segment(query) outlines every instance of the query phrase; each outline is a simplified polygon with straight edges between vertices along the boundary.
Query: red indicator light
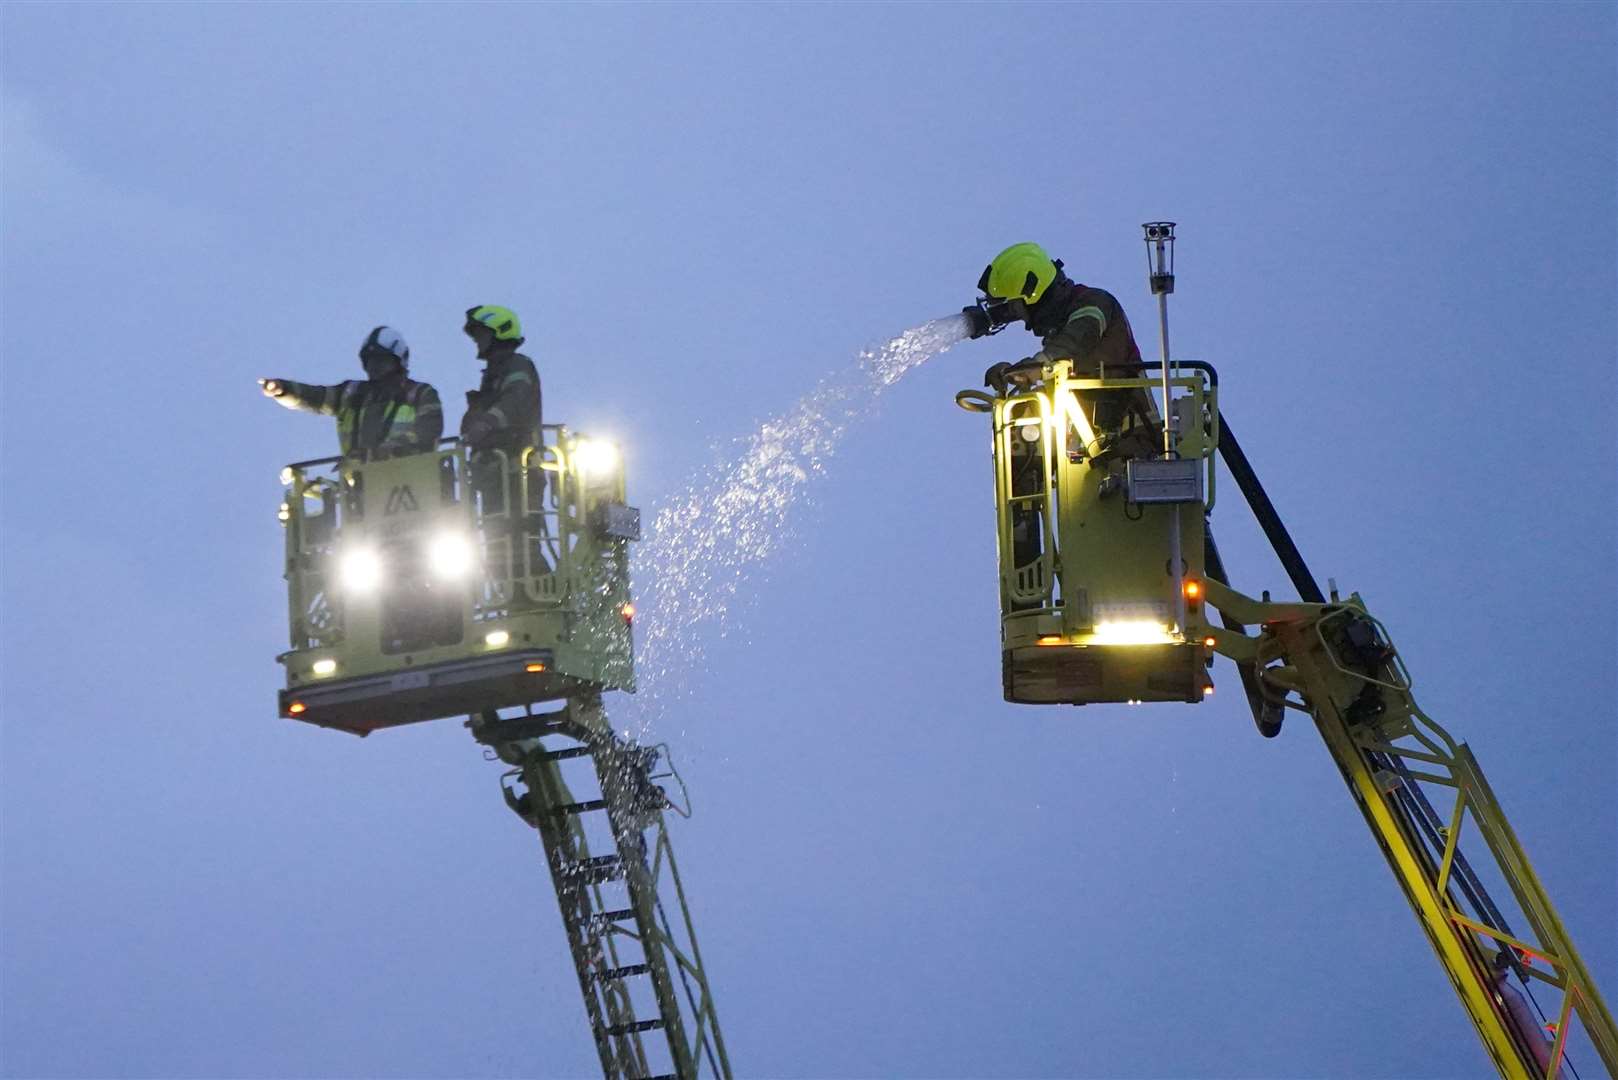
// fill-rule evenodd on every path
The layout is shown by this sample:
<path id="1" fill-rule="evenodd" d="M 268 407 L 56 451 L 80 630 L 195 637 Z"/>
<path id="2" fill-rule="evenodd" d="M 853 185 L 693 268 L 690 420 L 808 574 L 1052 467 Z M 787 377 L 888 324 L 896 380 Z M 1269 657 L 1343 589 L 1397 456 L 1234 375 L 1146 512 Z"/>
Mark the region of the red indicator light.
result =
<path id="1" fill-rule="evenodd" d="M 625 622 L 628 623 L 632 621 L 635 614 L 635 606 L 631 603 L 624 603 L 620 609 L 620 613 Z"/>

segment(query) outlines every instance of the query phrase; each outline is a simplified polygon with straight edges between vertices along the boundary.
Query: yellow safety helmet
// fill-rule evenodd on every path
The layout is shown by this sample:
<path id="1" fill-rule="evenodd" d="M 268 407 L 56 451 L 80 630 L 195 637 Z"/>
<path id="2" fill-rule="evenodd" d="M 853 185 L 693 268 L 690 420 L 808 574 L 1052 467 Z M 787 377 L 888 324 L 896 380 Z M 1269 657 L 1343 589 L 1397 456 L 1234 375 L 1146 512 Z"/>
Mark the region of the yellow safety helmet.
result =
<path id="1" fill-rule="evenodd" d="M 1010 246 L 996 256 L 986 268 L 977 286 L 988 298 L 1000 300 L 1022 300 L 1027 306 L 1037 303 L 1051 283 L 1056 280 L 1061 263 L 1052 259 L 1040 245 L 1030 242 L 1024 242 Z"/>
<path id="2" fill-rule="evenodd" d="M 492 331 L 495 340 L 520 342 L 522 338 L 521 324 L 516 314 L 508 308 L 492 305 L 481 305 L 468 309 L 466 327 L 468 334 L 476 324 L 482 324 Z"/>

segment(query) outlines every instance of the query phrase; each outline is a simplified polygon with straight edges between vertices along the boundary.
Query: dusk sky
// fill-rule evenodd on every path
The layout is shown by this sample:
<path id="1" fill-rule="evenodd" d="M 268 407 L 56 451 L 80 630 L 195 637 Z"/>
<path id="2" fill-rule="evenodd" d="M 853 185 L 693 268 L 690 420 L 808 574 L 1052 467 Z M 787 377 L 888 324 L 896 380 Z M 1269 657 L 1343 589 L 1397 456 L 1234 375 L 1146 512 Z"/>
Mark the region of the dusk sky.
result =
<path id="1" fill-rule="evenodd" d="M 616 439 L 647 522 L 825 384 L 847 387 L 864 351 L 971 301 L 985 262 L 1007 244 L 1033 239 L 1123 302 L 1147 354 L 1159 348 L 1139 223 L 1180 222 L 1174 352 L 1219 366 L 1222 406 L 1317 576 L 1364 595 L 1411 667 L 1418 702 L 1476 752 L 1610 1005 L 1618 1002 L 1618 637 L 1613 557 L 1618 550 L 1618 8 L 1610 4 L 9 4 L 0 9 L 0 500 L 0 1075 L 7 1077 L 587 1077 L 599 1071 L 539 841 L 502 804 L 494 765 L 454 719 L 355 738 L 276 717 L 286 635 L 279 467 L 336 451 L 332 422 L 274 408 L 253 380 L 361 378 L 356 348 L 375 324 L 398 327 L 454 426 L 479 369 L 460 324 L 474 303 L 515 308 L 544 383 L 546 419 Z M 1215 664 L 1216 695 L 1199 705 L 1028 707 L 1002 701 L 988 424 L 950 399 L 1039 345 L 1021 330 L 941 351 L 822 431 L 824 469 L 791 488 L 764 557 L 725 567 L 725 618 L 692 622 L 638 698 L 609 694 L 607 709 L 644 741 L 670 743 L 696 812 L 670 825 L 733 1066 L 744 1077 L 1474 1077 L 1490 1063 L 1311 724 L 1296 713 L 1276 741 L 1257 736 L 1231 665 Z M 1291 596 L 1283 573 L 1225 475 L 1213 522 L 1236 587 Z"/>

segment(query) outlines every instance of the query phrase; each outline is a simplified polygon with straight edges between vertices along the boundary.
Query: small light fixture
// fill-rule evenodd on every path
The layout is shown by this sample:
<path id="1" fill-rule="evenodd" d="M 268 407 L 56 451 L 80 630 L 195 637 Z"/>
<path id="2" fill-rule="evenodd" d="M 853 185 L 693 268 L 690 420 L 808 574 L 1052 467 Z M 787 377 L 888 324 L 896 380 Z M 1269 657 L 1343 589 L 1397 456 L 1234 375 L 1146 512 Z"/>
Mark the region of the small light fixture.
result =
<path id="1" fill-rule="evenodd" d="M 510 640 L 510 634 L 504 630 L 495 630 L 485 635 L 485 644 L 492 648 L 498 648 L 506 646 Z"/>
<path id="2" fill-rule="evenodd" d="M 294 701 L 288 707 L 288 713 L 295 716 L 301 714 L 306 711 L 306 705 L 300 701 Z"/>
<path id="3" fill-rule="evenodd" d="M 1090 643 L 1097 645 L 1129 645 L 1172 644 L 1177 640 L 1167 625 L 1154 619 L 1125 619 L 1127 620 L 1099 622 L 1092 632 Z"/>
<path id="4" fill-rule="evenodd" d="M 539 662 L 532 662 L 525 665 L 524 669 L 526 673 L 542 673 L 547 670 L 546 664 Z"/>
<path id="5" fill-rule="evenodd" d="M 337 665 L 335 660 L 330 658 L 322 658 L 314 662 L 311 669 L 313 674 L 318 677 L 323 677 L 331 675 L 336 671 Z"/>

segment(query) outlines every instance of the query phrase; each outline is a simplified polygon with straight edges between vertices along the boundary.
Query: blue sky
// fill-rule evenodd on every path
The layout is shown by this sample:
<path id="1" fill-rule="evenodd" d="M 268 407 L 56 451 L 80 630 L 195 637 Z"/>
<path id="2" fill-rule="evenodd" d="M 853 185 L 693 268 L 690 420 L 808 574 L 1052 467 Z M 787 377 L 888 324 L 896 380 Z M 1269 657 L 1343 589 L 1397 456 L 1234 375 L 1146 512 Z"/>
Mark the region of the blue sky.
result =
<path id="1" fill-rule="evenodd" d="M 650 510 L 869 345 L 966 303 L 990 254 L 1033 238 L 1122 299 L 1148 352 L 1157 347 L 1137 224 L 1164 216 L 1182 223 L 1175 352 L 1220 366 L 1224 407 L 1316 573 L 1362 593 L 1402 647 L 1423 705 L 1476 750 L 1609 1000 L 1618 981 L 1618 740 L 1613 732 L 1616 358 L 1615 9 L 1609 5 L 9 5 L 0 11 L 0 300 L 4 711 L 0 737 L 0 1067 L 7 1076 L 578 1076 L 596 1067 L 538 845 L 500 804 L 494 768 L 453 721 L 355 740 L 274 717 L 284 619 L 276 473 L 283 462 L 329 452 L 330 425 L 271 407 L 254 377 L 353 378 L 357 343 L 379 321 L 400 327 L 451 411 L 478 371 L 459 326 L 467 305 L 502 302 L 522 313 L 552 418 L 623 442 L 634 500 Z M 1213 701 L 1194 707 L 1026 709 L 1000 701 L 987 432 L 949 401 L 989 365 L 1035 347 L 1006 335 L 947 351 L 892 387 L 808 490 L 780 556 L 750 576 L 731 631 L 711 634 L 680 707 L 657 717 L 697 803 L 674 835 L 733 1061 L 742 1076 L 1470 1076 L 1488 1068 L 1467 1022 L 1316 737 L 1296 720 L 1276 742 L 1257 738 L 1228 665 Z M 1236 584 L 1283 591 L 1285 578 L 1232 497 L 1214 518 Z"/>

